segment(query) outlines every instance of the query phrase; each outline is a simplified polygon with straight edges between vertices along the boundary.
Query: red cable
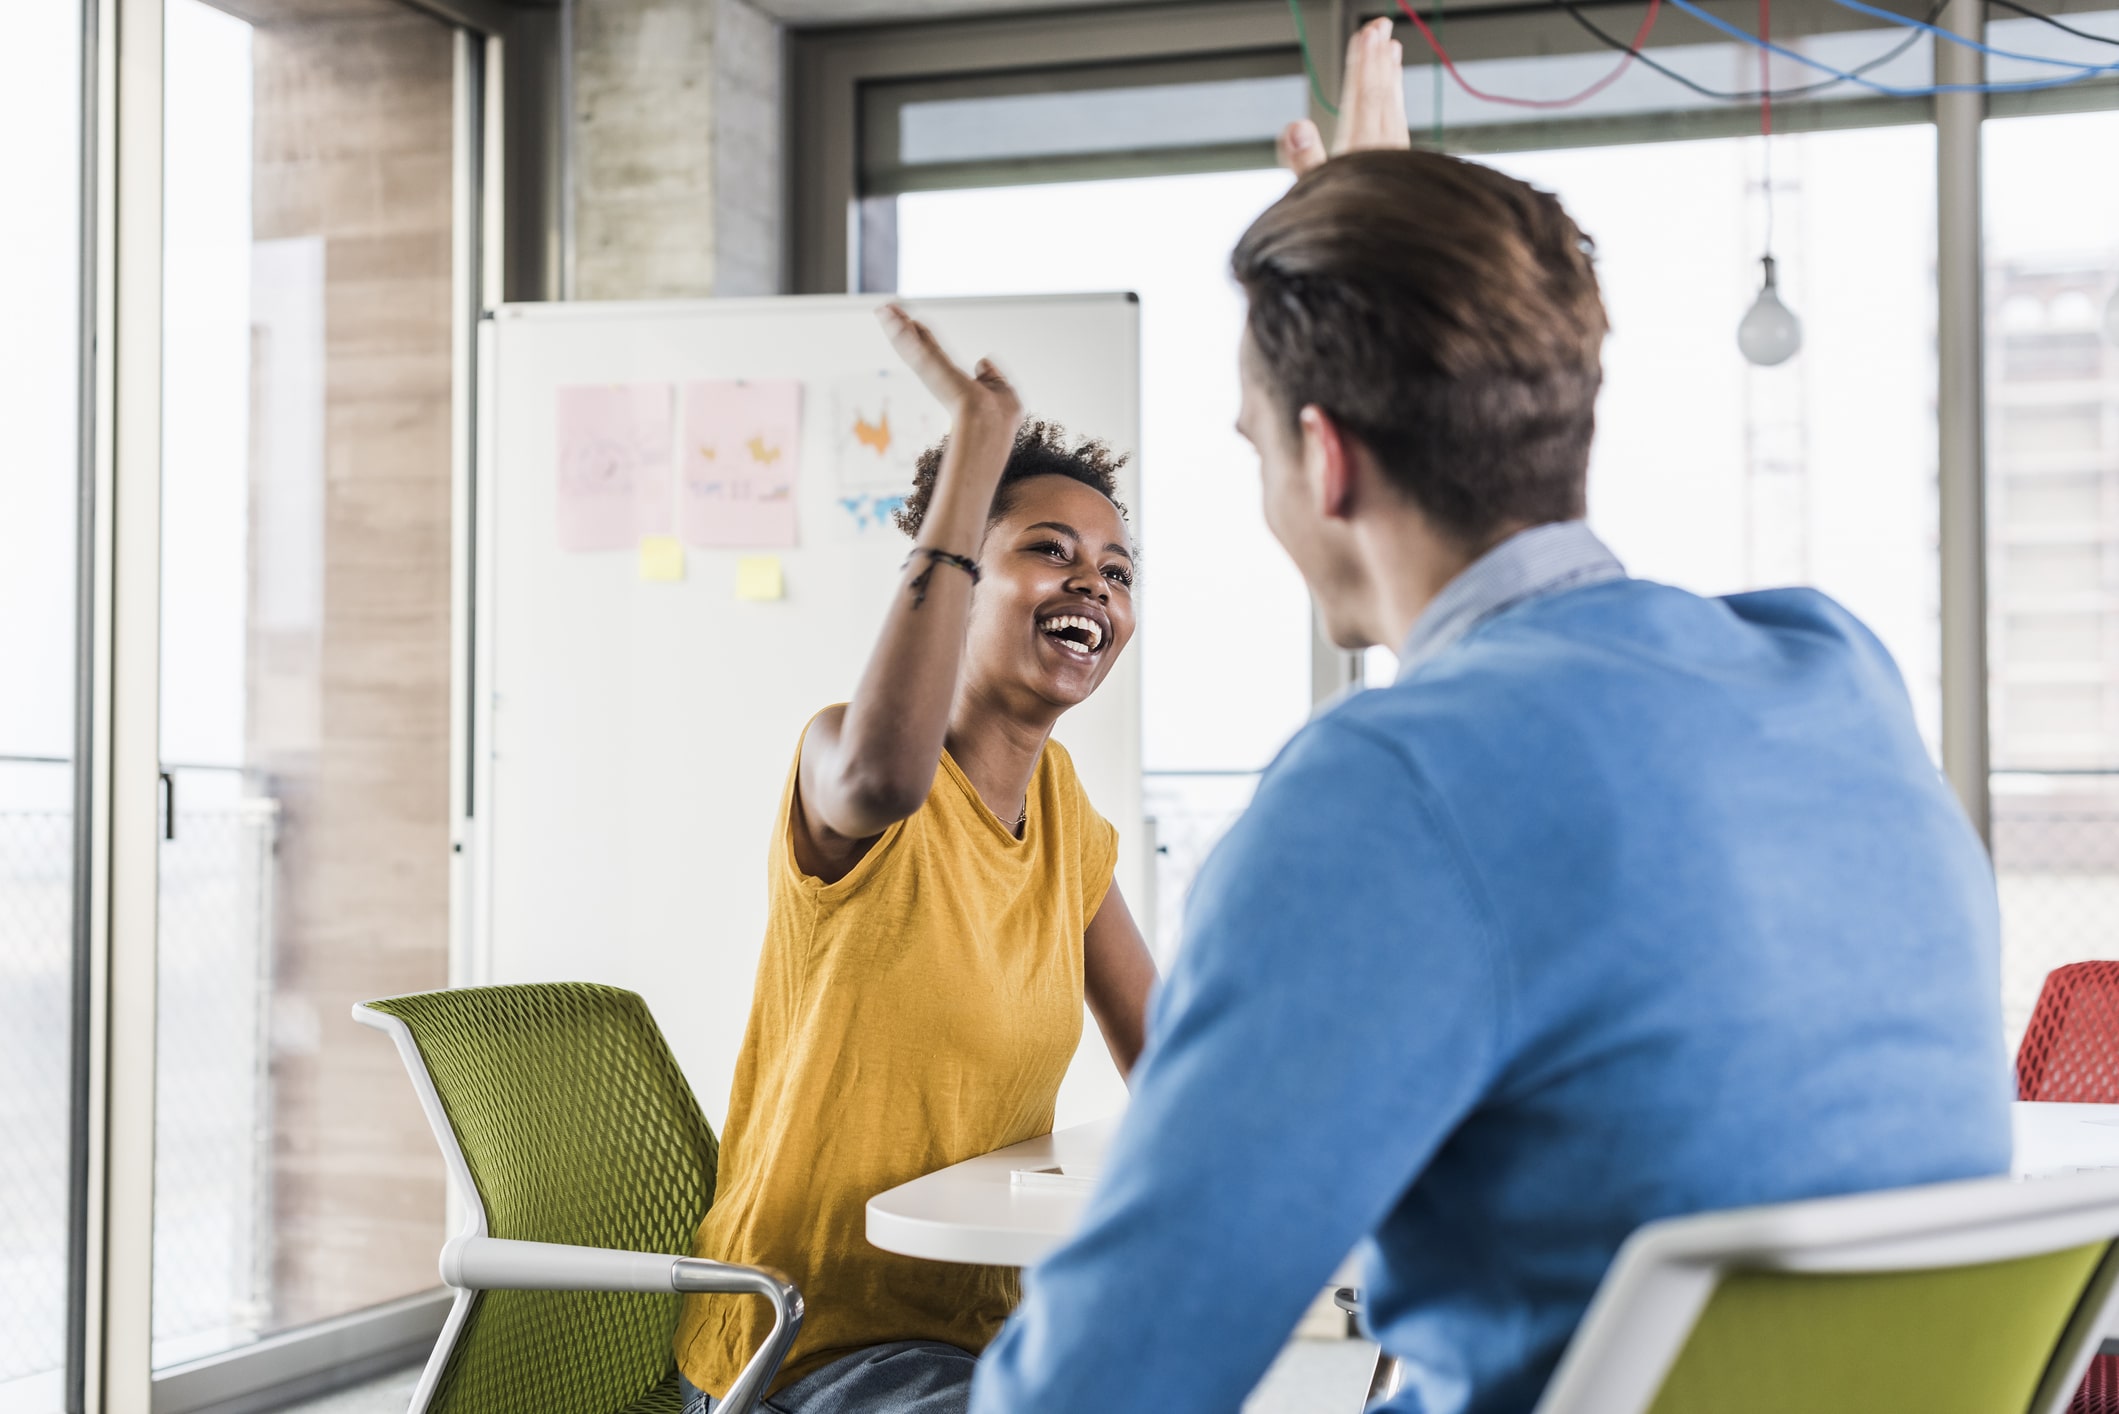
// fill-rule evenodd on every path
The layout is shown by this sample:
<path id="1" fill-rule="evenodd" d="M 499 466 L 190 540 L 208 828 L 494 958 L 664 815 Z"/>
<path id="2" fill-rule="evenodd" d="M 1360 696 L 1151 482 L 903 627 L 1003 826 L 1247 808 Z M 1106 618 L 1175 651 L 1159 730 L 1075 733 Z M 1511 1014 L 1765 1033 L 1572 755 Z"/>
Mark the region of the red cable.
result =
<path id="1" fill-rule="evenodd" d="M 1458 86 L 1471 96 L 1488 102 L 1532 109 L 1562 109 L 1580 104 L 1617 81 L 1631 65 L 1634 55 L 1630 52 L 1623 57 L 1613 71 L 1578 93 L 1562 99 L 1527 99 L 1485 93 L 1466 81 L 1447 52 L 1420 16 L 1408 6 L 1407 0 L 1395 0 L 1399 8 L 1416 28 L 1445 70 Z M 1661 0 L 1649 0 L 1648 11 L 1629 48 L 1635 51 L 1641 49 L 1658 19 Z"/>

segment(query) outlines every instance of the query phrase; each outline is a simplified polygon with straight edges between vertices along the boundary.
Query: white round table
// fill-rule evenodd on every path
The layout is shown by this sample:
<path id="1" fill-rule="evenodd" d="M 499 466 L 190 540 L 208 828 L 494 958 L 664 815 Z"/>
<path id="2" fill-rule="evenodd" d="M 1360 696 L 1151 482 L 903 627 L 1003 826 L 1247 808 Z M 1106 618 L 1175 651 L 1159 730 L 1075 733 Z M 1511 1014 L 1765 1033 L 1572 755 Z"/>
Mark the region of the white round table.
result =
<path id="1" fill-rule="evenodd" d="M 878 1194 L 867 1203 L 867 1240 L 893 1253 L 940 1261 L 1022 1267 L 1033 1266 L 1074 1232 L 1088 1199 L 1088 1186 L 1026 1187 L 1014 1181 L 1014 1171 L 1060 1165 L 1093 1171 L 1099 1168 L 1121 1118 L 1114 1115 L 965 1161 Z M 2096 1168 L 2119 1167 L 2119 1106 L 2017 1103 L 2013 1106 L 2014 1174 L 2031 1177 Z M 1350 1262 L 1334 1280 L 1345 1285 L 1355 1280 Z"/>
<path id="2" fill-rule="evenodd" d="M 887 1251 L 931 1260 L 1017 1267 L 1031 1267 L 1075 1231 L 1088 1198 L 1087 1186 L 1025 1187 L 1014 1182 L 1014 1170 L 1060 1166 L 1097 1168 L 1118 1127 L 1119 1115 L 1053 1133 L 948 1167 L 874 1196 L 867 1204 L 866 1235 L 872 1244 Z"/>

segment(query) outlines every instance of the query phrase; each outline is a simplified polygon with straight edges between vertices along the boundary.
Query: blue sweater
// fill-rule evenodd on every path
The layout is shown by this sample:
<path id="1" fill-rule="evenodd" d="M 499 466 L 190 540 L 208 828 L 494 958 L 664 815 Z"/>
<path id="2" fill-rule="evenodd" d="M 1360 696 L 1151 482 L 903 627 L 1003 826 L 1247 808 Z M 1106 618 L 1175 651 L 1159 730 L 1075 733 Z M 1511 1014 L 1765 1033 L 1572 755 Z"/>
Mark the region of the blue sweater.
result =
<path id="1" fill-rule="evenodd" d="M 1335 1266 L 1359 1241 L 1372 1332 L 1413 1371 L 1392 1410 L 1484 1414 L 1531 1409 L 1622 1239 L 1644 1222 L 1675 1214 L 2004 1172 L 2009 1162 L 2008 1080 L 1998 1003 L 1997 904 L 1987 858 L 1924 750 L 1892 660 L 1866 628 L 1825 596 L 1802 589 L 1712 599 L 1626 578 L 1523 602 L 1500 613 L 1391 688 L 1354 694 L 1307 727 L 1284 750 L 1194 885 L 1183 951 L 1158 992 L 1128 1114 L 1080 1235 L 1028 1276 L 1025 1302 L 981 1364 L 974 1414 L 1235 1411 Z"/>

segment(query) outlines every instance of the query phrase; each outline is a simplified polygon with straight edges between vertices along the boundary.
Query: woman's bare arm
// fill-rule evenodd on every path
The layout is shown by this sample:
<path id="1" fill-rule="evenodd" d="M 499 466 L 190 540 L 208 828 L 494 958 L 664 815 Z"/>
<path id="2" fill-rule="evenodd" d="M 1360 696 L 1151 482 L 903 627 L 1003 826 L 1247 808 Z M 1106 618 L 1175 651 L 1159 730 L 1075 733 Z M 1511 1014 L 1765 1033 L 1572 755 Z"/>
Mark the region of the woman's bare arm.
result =
<path id="1" fill-rule="evenodd" d="M 944 744 L 964 643 L 973 580 L 956 566 L 931 562 L 921 551 L 931 548 L 971 558 L 977 555 L 996 488 L 1023 413 L 1016 393 L 990 361 L 982 359 L 968 375 L 949 358 L 928 329 L 892 305 L 878 313 L 898 353 L 952 415 L 952 430 L 913 556 L 899 584 L 874 650 L 849 705 L 818 717 L 804 742 L 793 831 L 798 861 L 805 871 L 832 881 L 845 875 L 883 829 L 918 810 L 930 790 Z M 925 573 L 925 593 L 915 591 L 911 581 Z"/>
<path id="2" fill-rule="evenodd" d="M 1154 964 L 1115 880 L 1084 934 L 1087 1001 L 1117 1068 L 1128 1078 L 1145 1044 L 1147 1000 L 1158 977 Z"/>

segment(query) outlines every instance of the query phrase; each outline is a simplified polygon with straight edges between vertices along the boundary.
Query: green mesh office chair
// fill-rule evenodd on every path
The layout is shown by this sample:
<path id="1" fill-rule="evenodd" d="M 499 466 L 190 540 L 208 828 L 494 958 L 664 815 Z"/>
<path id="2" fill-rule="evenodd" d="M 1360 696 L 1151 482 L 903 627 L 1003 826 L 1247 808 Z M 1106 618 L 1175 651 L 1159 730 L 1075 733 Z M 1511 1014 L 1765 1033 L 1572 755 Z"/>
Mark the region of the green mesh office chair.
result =
<path id="1" fill-rule="evenodd" d="M 718 1144 L 643 1000 L 631 992 L 584 983 L 475 987 L 356 1004 L 353 1019 L 392 1035 L 439 1143 L 468 1220 L 441 1254 L 442 1277 L 459 1293 L 416 1389 L 408 1414 L 677 1414 L 681 1406 L 672 1346 L 681 1293 L 722 1293 L 770 1302 L 775 1324 L 722 1401 L 727 1414 L 751 1414 L 799 1332 L 804 1309 L 797 1289 L 779 1273 L 683 1256 L 714 1196 Z"/>
<path id="2" fill-rule="evenodd" d="M 2119 1175 L 2101 1172 L 2030 1181 L 1978 1180 L 1690 1216 L 1645 1225 L 1621 1247 L 1534 1414 L 2049 1414 L 2061 1414 L 2119 1312 Z M 1414 1373 L 1383 1354 L 1370 1390 L 1371 1405 L 1392 1398 Z M 1336 1294 L 1343 1308 L 1354 1309 L 1359 1294 L 1343 1287 Z"/>

